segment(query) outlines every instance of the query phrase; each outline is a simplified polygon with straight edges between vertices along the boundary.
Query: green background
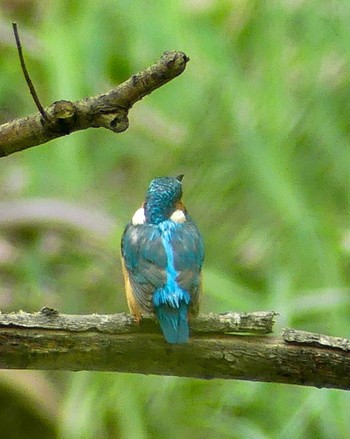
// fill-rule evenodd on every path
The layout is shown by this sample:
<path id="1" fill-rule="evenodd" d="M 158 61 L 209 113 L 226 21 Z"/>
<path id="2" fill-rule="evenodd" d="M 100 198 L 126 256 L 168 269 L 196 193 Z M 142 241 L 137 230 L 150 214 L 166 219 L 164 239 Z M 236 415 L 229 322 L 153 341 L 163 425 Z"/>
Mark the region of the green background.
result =
<path id="1" fill-rule="evenodd" d="M 21 71 L 10 22 L 17 20 L 29 72 L 44 106 L 61 99 L 75 100 L 107 91 L 133 74 L 155 62 L 165 50 L 182 50 L 192 59 L 181 76 L 136 104 L 130 113 L 130 128 L 120 135 L 101 129 L 91 129 L 0 159 L 0 311 L 36 311 L 46 304 L 67 313 L 112 313 L 126 311 L 119 257 L 119 242 L 124 226 L 141 203 L 149 181 L 156 176 L 184 174 L 184 203 L 204 235 L 206 250 L 202 312 L 273 310 L 280 312 L 276 329 L 291 327 L 349 338 L 350 288 L 350 5 L 348 1 L 284 0 L 279 1 L 209 0 L 125 1 L 61 0 L 39 1 L 1 0 L 0 5 L 0 123 L 36 112 Z M 342 391 L 272 384 L 214 380 L 208 381 L 111 373 L 0 371 L 0 436 L 12 438 L 214 438 L 349 438 L 350 434 L 350 395 Z M 27 210 L 35 203 L 34 213 Z"/>

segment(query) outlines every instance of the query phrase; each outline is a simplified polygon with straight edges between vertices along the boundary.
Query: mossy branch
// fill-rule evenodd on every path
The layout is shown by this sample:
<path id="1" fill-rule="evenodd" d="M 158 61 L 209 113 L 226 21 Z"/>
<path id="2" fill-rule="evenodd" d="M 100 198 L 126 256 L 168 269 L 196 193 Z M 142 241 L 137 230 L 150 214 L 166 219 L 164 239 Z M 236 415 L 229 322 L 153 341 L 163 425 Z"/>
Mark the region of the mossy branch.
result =
<path id="1" fill-rule="evenodd" d="M 44 109 L 45 119 L 40 111 L 33 115 L 11 121 L 0 126 L 0 157 L 38 145 L 79 130 L 102 127 L 117 133 L 125 131 L 128 127 L 128 113 L 131 107 L 145 96 L 173 79 L 184 71 L 189 58 L 182 52 L 174 51 L 165 52 L 158 62 L 133 76 L 115 88 L 106 93 L 73 102 L 65 100 L 61 100 Z"/>
<path id="2" fill-rule="evenodd" d="M 170 345 L 164 342 L 157 325 L 152 319 L 144 319 L 141 326 L 137 326 L 132 317 L 126 314 L 73 316 L 60 314 L 45 307 L 41 312 L 32 314 L 24 313 L 0 314 L 0 367 L 11 369 L 36 369 L 112 371 L 147 374 L 170 375 L 208 379 L 213 378 L 251 380 L 343 389 L 350 390 L 350 341 L 338 338 L 286 329 L 280 337 L 265 335 L 271 333 L 275 312 L 243 313 L 234 313 L 202 315 L 191 324 L 191 339 L 187 345 Z"/>

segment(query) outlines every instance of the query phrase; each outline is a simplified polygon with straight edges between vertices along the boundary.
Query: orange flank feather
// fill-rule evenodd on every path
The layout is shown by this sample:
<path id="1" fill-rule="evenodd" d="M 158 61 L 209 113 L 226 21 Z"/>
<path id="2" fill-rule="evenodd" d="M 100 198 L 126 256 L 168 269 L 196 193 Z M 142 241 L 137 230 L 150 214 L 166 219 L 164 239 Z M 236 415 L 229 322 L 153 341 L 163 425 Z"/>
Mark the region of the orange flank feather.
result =
<path id="1" fill-rule="evenodd" d="M 142 318 L 142 314 L 140 308 L 135 299 L 132 289 L 128 273 L 125 266 L 124 258 L 123 257 L 121 258 L 122 262 L 122 268 L 124 279 L 125 288 L 128 307 L 131 313 L 135 318 L 138 324 L 140 322 Z"/>
<path id="2" fill-rule="evenodd" d="M 175 209 L 178 210 L 182 210 L 180 211 L 186 212 L 186 209 L 182 201 L 178 201 L 175 205 Z"/>

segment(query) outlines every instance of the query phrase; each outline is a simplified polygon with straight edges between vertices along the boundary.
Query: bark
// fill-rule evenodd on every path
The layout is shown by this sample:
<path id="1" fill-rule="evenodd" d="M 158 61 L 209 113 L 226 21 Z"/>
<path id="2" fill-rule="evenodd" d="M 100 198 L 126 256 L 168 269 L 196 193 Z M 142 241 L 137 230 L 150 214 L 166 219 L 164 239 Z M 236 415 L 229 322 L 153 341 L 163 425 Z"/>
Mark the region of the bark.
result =
<path id="1" fill-rule="evenodd" d="M 0 314 L 0 367 L 12 369 L 37 369 L 110 371 L 190 377 L 205 379 L 220 378 L 285 383 L 350 390 L 350 341 L 343 339 L 288 329 L 280 337 L 265 335 L 271 331 L 276 312 L 245 313 L 234 313 L 202 315 L 191 323 L 191 339 L 187 345 L 170 345 L 164 342 L 157 324 L 150 318 L 145 318 L 139 327 L 128 314 L 75 316 L 59 314 L 56 310 L 45 308 L 39 313 Z"/>
<path id="2" fill-rule="evenodd" d="M 44 109 L 48 121 L 39 112 L 33 115 L 11 121 L 0 126 L 0 157 L 38 145 L 42 144 L 75 131 L 81 130 L 91 127 L 104 127 L 116 133 L 124 132 L 128 127 L 128 112 L 135 103 L 154 90 L 160 87 L 182 73 L 189 59 L 183 52 L 165 52 L 157 63 L 134 75 L 129 79 L 110 91 L 100 95 L 83 99 L 75 102 L 61 100 Z"/>

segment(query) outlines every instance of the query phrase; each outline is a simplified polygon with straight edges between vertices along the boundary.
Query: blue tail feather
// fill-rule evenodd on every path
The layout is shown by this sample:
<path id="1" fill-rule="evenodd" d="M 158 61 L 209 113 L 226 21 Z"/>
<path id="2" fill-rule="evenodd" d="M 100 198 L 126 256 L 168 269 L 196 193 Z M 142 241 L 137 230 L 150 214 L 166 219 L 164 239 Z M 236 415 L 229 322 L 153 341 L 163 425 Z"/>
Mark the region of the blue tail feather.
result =
<path id="1" fill-rule="evenodd" d="M 161 289 L 157 290 L 153 297 L 154 308 L 160 324 L 162 331 L 167 342 L 172 344 L 185 343 L 189 340 L 188 308 L 190 301 L 190 295 L 185 291 L 175 286 L 175 291 L 167 285 Z"/>
<path id="2" fill-rule="evenodd" d="M 167 342 L 171 344 L 178 344 L 187 343 L 189 338 L 188 311 L 188 305 L 184 301 L 180 301 L 180 302 L 177 308 L 172 307 L 167 304 L 163 304 L 155 307 L 156 314 L 158 318 L 160 325 L 162 331 Z"/>

